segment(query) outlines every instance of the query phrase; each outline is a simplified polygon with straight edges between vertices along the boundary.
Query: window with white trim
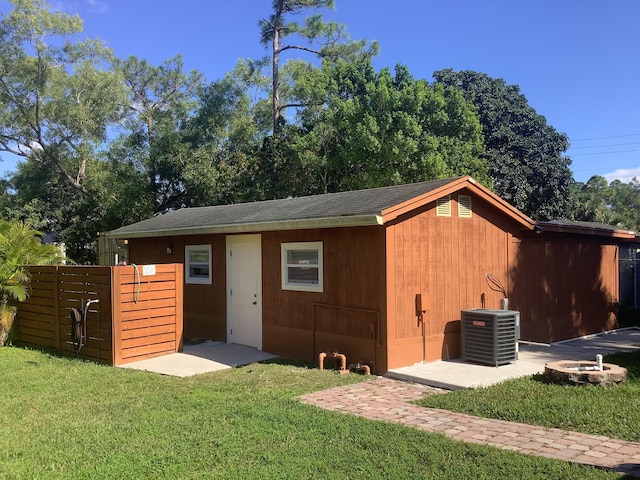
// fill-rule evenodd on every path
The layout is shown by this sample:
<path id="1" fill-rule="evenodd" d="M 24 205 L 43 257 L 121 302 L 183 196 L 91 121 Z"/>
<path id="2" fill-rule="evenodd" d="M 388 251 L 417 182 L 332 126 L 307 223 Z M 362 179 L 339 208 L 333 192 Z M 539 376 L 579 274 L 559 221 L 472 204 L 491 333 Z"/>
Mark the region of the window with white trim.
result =
<path id="1" fill-rule="evenodd" d="M 185 248 L 185 282 L 192 284 L 212 284 L 211 245 L 187 245 Z"/>
<path id="2" fill-rule="evenodd" d="M 281 243 L 282 284 L 282 290 L 288 290 L 318 292 L 323 292 L 323 246 L 322 242 L 298 242 L 294 243 Z"/>

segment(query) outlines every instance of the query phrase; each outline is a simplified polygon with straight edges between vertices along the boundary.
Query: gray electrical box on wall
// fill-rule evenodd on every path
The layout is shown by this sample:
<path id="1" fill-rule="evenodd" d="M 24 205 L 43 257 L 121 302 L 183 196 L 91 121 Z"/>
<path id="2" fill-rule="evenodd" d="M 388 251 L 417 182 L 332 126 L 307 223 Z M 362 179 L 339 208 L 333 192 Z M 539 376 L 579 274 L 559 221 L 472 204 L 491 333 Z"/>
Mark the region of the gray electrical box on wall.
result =
<path id="1" fill-rule="evenodd" d="M 462 358 L 466 360 L 496 366 L 516 362 L 518 354 L 518 340 L 520 336 L 520 312 L 509 310 L 471 309 L 462 311 L 461 325 L 462 351 Z"/>

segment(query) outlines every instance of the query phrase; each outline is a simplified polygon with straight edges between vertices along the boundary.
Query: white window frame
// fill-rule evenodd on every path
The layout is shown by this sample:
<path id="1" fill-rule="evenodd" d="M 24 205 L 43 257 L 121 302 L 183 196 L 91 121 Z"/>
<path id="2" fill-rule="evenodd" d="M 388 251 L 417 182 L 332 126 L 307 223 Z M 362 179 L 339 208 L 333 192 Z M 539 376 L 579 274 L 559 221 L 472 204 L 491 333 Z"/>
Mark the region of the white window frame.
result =
<path id="1" fill-rule="evenodd" d="M 185 283 L 192 284 L 212 284 L 212 266 L 211 245 L 185 245 Z M 208 277 L 195 277 L 190 275 L 191 268 L 190 255 L 191 252 L 202 252 L 206 251 L 208 255 L 208 260 L 207 265 L 209 273 Z M 200 264 L 204 265 L 204 262 L 194 262 L 194 264 Z"/>
<path id="2" fill-rule="evenodd" d="M 315 292 L 323 292 L 323 242 L 294 242 L 281 244 L 281 266 L 282 288 L 284 290 Z M 289 268 L 318 268 L 318 284 L 308 284 L 294 283 L 290 282 L 288 276 L 289 272 Z M 318 259 L 318 263 L 314 265 L 300 264 L 287 264 L 288 252 L 292 250 L 298 250 L 317 251 Z"/>

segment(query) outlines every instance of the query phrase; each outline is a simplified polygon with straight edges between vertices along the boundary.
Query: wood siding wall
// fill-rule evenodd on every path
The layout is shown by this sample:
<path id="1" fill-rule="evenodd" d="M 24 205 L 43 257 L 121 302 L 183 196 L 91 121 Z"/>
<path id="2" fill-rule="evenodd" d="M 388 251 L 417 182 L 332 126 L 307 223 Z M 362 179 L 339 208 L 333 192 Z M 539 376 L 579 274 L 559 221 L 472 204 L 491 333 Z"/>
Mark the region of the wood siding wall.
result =
<path id="1" fill-rule="evenodd" d="M 460 325 L 461 309 L 482 308 L 481 295 L 486 297 L 485 308 L 499 308 L 501 295 L 489 289 L 486 280 L 487 272 L 499 278 L 507 290 L 509 286 L 508 252 L 511 242 L 511 232 L 517 227 L 479 199 L 472 196 L 472 218 L 459 218 L 458 213 L 457 193 L 451 199 L 451 217 L 436 217 L 435 203 L 427 205 L 422 209 L 399 219 L 387 227 L 387 286 L 389 301 L 387 313 L 389 334 L 389 369 L 421 362 L 460 357 Z M 424 323 L 420 322 L 416 310 L 416 294 L 421 294 L 424 313 Z M 461 190 L 466 196 L 471 194 Z"/>
<path id="2" fill-rule="evenodd" d="M 198 236 L 143 238 L 129 240 L 129 251 L 130 261 L 138 264 L 153 263 L 185 263 L 185 245 L 212 245 L 212 285 L 186 284 L 184 290 L 184 338 L 207 339 L 227 342 L 226 323 L 226 244 L 225 235 L 200 235 Z M 172 254 L 167 253 L 167 247 L 171 247 Z"/>
<path id="3" fill-rule="evenodd" d="M 317 362 L 318 353 L 335 350 L 345 354 L 349 363 L 368 362 L 376 372 L 386 372 L 386 337 L 385 312 L 386 306 L 384 258 L 384 230 L 379 227 L 359 227 L 275 232 L 262 233 L 263 269 L 263 348 L 271 353 Z M 320 293 L 282 290 L 280 254 L 282 243 L 323 241 L 324 265 L 324 291 Z"/>
<path id="4" fill-rule="evenodd" d="M 315 362 L 320 352 L 334 349 L 346 354 L 349 362 L 366 361 L 381 372 L 386 371 L 385 325 L 384 318 L 386 306 L 384 252 L 384 230 L 379 227 L 360 227 L 269 232 L 261 232 L 263 284 L 262 300 L 263 330 L 262 350 L 278 355 Z M 195 236 L 130 239 L 129 244 L 130 261 L 137 263 L 184 262 L 184 245 L 212 244 L 212 260 L 213 280 L 211 285 L 184 285 L 184 336 L 226 341 L 226 235 L 199 235 Z M 281 243 L 308 242 L 323 241 L 324 265 L 324 292 L 320 293 L 283 290 L 281 283 Z M 166 254 L 167 245 L 172 247 L 172 254 Z"/>
<path id="5" fill-rule="evenodd" d="M 18 342 L 24 345 L 49 348 L 62 354 L 113 365 L 117 365 L 162 354 L 178 351 L 181 347 L 182 329 L 182 265 L 157 266 L 155 275 L 143 275 L 141 265 L 137 276 L 134 267 L 56 266 L 46 267 L 30 267 L 31 279 L 31 295 L 26 301 L 18 304 L 16 319 Z M 100 300 L 91 305 L 87 314 L 87 337 L 80 351 L 73 343 L 71 333 L 71 308 L 81 308 L 86 300 Z"/>
<path id="6" fill-rule="evenodd" d="M 512 308 L 521 312 L 521 336 L 523 340 L 542 342 L 552 342 L 613 329 L 617 324 L 618 290 L 618 246 L 582 239 L 557 237 L 547 241 L 542 238 L 532 238 L 514 242 L 512 252 L 510 304 Z"/>
<path id="7" fill-rule="evenodd" d="M 457 217 L 457 194 L 452 196 L 451 217 L 437 217 L 433 204 L 387 227 L 387 260 L 389 303 L 388 308 L 389 354 L 389 368 L 425 361 L 460 357 L 460 313 L 462 309 L 482 308 L 481 295 L 486 297 L 485 308 L 500 308 L 501 295 L 490 288 L 486 280 L 487 272 L 501 281 L 509 297 L 510 308 L 521 312 L 521 339 L 547 343 L 608 330 L 617 326 L 618 282 L 618 248 L 609 239 L 544 233 L 540 236 L 523 230 L 477 198 L 472 197 L 473 212 L 471 219 Z M 422 294 L 425 324 L 419 323 L 416 311 L 416 294 Z"/>

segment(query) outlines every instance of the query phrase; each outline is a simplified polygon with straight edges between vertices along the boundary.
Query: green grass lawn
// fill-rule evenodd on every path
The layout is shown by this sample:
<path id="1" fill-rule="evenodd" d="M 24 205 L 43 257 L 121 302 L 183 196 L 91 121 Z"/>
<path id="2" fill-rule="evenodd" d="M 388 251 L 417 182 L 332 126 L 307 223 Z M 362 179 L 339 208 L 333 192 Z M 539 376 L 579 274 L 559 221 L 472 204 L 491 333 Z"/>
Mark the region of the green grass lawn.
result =
<path id="1" fill-rule="evenodd" d="M 420 405 L 456 411 L 481 416 L 550 427 L 555 427 L 587 433 L 608 436 L 636 442 L 640 442 L 640 350 L 632 353 L 620 353 L 607 356 L 604 361 L 620 365 L 628 369 L 628 382 L 615 387 L 577 386 L 565 386 L 545 384 L 540 375 L 507 381 L 490 387 L 451 392 L 445 395 L 431 396 L 416 403 Z"/>
<path id="2" fill-rule="evenodd" d="M 389 424 L 323 410 L 300 403 L 297 397 L 301 394 L 364 379 L 355 375 L 342 376 L 285 363 L 260 364 L 183 379 L 59 358 L 35 351 L 5 347 L 0 350 L 0 478 L 13 479 L 183 479 L 202 478 L 255 479 L 400 479 L 423 478 L 446 479 L 584 479 L 619 478 L 612 472 L 504 451 L 489 447 L 458 443 L 441 436 L 394 424 Z"/>

